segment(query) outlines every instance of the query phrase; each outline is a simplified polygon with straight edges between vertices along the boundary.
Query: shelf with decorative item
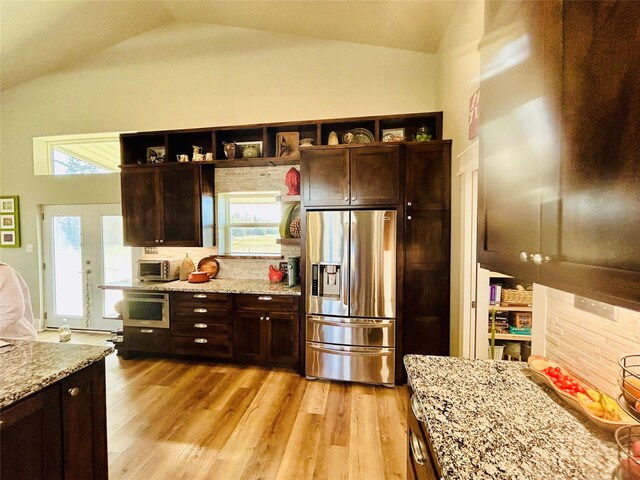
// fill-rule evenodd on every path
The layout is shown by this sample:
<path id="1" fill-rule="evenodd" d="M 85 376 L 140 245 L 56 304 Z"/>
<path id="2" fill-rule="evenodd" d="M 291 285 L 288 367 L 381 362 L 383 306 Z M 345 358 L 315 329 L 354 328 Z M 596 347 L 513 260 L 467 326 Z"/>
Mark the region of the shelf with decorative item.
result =
<path id="1" fill-rule="evenodd" d="M 277 238 L 276 241 L 277 244 L 288 246 L 299 246 L 301 243 L 301 238 L 290 238 L 286 237 L 284 238 Z"/>
<path id="2" fill-rule="evenodd" d="M 218 159 L 213 161 L 216 168 L 236 168 L 249 167 L 293 165 L 293 166 L 301 164 L 299 158 L 264 157 L 258 158 L 246 159 Z"/>
<path id="3" fill-rule="evenodd" d="M 281 203 L 298 203 L 302 200 L 300 195 L 288 195 L 284 194 L 275 198 L 277 199 L 276 200 Z"/>
<path id="4" fill-rule="evenodd" d="M 496 333 L 495 336 L 495 340 L 504 340 L 527 341 L 531 341 L 532 337 L 531 335 L 513 334 L 500 333 Z M 488 333 L 488 337 L 492 334 Z"/>

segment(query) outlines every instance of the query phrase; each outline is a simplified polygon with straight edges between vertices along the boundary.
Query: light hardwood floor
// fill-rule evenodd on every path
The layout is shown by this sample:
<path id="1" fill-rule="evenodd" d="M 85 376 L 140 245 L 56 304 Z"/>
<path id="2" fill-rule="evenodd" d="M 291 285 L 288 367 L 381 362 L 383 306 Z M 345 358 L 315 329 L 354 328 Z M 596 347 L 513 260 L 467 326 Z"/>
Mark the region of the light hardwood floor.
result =
<path id="1" fill-rule="evenodd" d="M 356 479 L 379 480 L 406 478 L 406 387 L 387 388 L 325 381 L 308 381 L 291 371 L 228 364 L 153 358 L 139 358 L 128 360 L 112 355 L 106 359 L 109 459 L 110 479 L 196 479 L 219 480 L 254 479 L 274 480 L 327 479 Z M 102 344 L 109 335 L 73 332 L 72 342 Z M 57 332 L 40 333 L 39 340 L 57 341 Z"/>

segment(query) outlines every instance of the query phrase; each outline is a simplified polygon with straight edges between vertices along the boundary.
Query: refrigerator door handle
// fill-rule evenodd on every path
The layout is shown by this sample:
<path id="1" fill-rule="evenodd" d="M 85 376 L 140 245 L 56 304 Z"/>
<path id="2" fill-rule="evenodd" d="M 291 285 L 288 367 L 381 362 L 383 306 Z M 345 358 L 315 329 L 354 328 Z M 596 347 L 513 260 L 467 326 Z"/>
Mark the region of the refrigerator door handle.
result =
<path id="1" fill-rule="evenodd" d="M 343 225 L 343 253 L 341 265 L 342 275 L 342 302 L 345 307 L 349 308 L 349 299 L 350 265 L 348 260 L 349 256 L 350 234 L 350 212 L 343 212 L 343 217 L 342 221 Z"/>

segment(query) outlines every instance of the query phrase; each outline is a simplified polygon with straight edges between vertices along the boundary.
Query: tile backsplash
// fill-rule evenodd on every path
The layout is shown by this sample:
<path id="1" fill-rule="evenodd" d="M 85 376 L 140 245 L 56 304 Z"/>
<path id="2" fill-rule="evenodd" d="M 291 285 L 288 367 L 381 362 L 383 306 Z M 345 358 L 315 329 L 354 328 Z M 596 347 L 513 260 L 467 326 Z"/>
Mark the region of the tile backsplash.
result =
<path id="1" fill-rule="evenodd" d="M 587 381 L 616 398 L 619 393 L 617 382 L 619 371 L 618 361 L 621 356 L 640 352 L 640 312 L 616 307 L 618 319 L 614 321 L 574 308 L 574 294 L 547 288 L 546 325 L 546 354 L 549 358 L 558 360 Z"/>

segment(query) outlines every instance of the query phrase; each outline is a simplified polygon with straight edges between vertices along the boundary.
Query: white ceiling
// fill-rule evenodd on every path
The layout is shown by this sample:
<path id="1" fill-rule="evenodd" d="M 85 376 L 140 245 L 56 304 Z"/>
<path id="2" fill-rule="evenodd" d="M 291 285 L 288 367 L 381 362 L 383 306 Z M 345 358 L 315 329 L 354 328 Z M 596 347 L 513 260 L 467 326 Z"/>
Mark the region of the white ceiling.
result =
<path id="1" fill-rule="evenodd" d="M 358 1 L 343 0 L 331 1 L 306 0 L 288 1 L 273 0 L 265 1 L 246 0 L 224 1 L 148 0 L 107 1 L 103 0 L 0 0 L 0 89 L 4 90 L 47 73 L 67 68 L 109 47 L 141 33 L 174 22 L 202 22 L 388 47 L 436 54 L 443 34 L 460 0 L 406 0 Z"/>

